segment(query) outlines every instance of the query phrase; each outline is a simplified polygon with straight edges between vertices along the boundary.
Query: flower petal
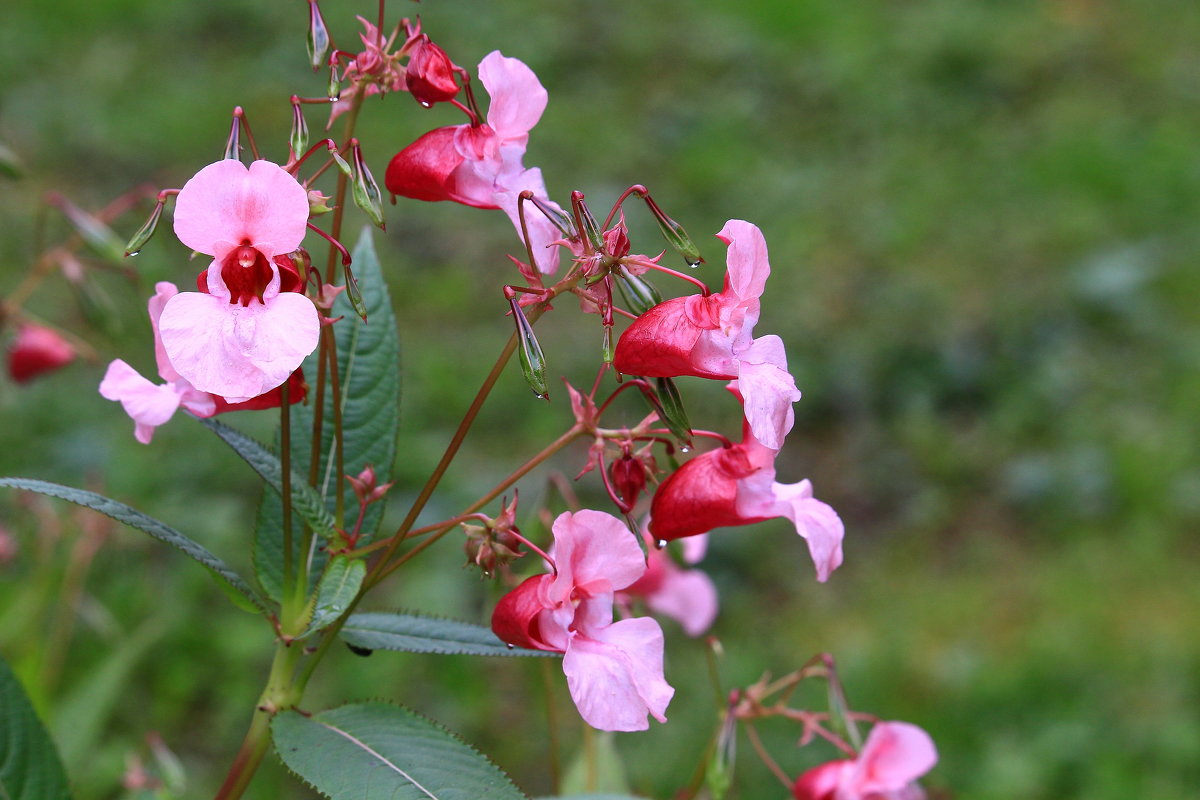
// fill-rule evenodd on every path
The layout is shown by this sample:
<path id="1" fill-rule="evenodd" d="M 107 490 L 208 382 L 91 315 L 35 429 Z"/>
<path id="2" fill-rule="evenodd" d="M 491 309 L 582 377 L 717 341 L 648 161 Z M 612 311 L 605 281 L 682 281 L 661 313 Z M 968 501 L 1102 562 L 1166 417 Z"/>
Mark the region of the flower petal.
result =
<path id="1" fill-rule="evenodd" d="M 196 293 L 181 293 L 168 301 L 160 319 L 160 329 L 166 354 L 177 371 L 197 389 L 223 397 L 233 402 L 258 396 L 283 383 L 317 345 L 319 334 L 319 317 L 310 299 L 297 293 L 278 294 L 265 305 L 254 300 L 247 306 L 232 304 L 213 296 Z"/>
<path id="2" fill-rule="evenodd" d="M 662 723 L 666 721 L 665 710 L 675 690 L 663 678 L 663 634 L 656 620 L 646 617 L 623 620 L 600 629 L 575 634 L 568 644 L 563 663 L 570 693 L 583 719 L 591 726 L 601 730 L 622 731 L 644 730 L 648 728 L 647 713 Z"/>
<path id="3" fill-rule="evenodd" d="M 687 635 L 697 637 L 709 628 L 717 615 L 718 607 L 718 597 L 716 587 L 706 573 L 697 569 L 686 570 L 679 568 L 663 551 L 653 551 L 649 558 L 661 565 L 662 575 L 656 590 L 645 595 L 646 606 L 654 613 L 670 617 L 680 623 Z"/>
<path id="4" fill-rule="evenodd" d="M 177 371 L 172 367 L 163 347 L 158 325 L 162 311 L 168 301 L 178 293 L 177 287 L 172 283 L 163 281 L 155 284 L 155 295 L 149 298 L 147 306 L 153 332 L 156 363 L 160 377 L 166 381 L 171 382 L 179 378 Z"/>
<path id="5" fill-rule="evenodd" d="M 739 389 L 743 397 L 745 415 L 754 436 L 762 445 L 777 451 L 782 448 L 784 439 L 794 423 L 792 404 L 802 398 L 788 369 L 782 340 L 778 336 L 770 335 L 755 340 L 749 349 L 742 353 L 738 376 Z"/>
<path id="6" fill-rule="evenodd" d="M 554 521 L 552 529 L 555 541 L 552 554 L 558 571 L 548 593 L 553 602 L 561 602 L 579 587 L 587 596 L 608 595 L 635 582 L 646 570 L 644 557 L 635 537 L 621 521 L 611 515 L 598 511 L 585 509 L 575 513 L 565 512 Z"/>
<path id="7" fill-rule="evenodd" d="M 865 795 L 901 790 L 933 768 L 938 759 L 936 748 L 930 736 L 918 726 L 903 722 L 879 722 L 871 731 L 855 764 L 855 768 L 847 781 L 849 787 Z"/>
<path id="8" fill-rule="evenodd" d="M 492 51 L 478 65 L 478 74 L 491 99 L 487 116 L 488 123 L 504 141 L 516 141 L 523 147 L 529 131 L 536 125 L 544 111 L 548 100 L 547 92 L 531 69 L 517 58 L 504 57 L 499 51 Z"/>
<path id="9" fill-rule="evenodd" d="M 135 421 L 135 438 L 145 445 L 151 441 L 155 427 L 166 423 L 180 406 L 180 394 L 170 385 L 155 385 L 141 375 L 123 360 L 118 359 L 111 362 L 99 387 L 100 394 L 107 399 L 120 402 L 124 410 Z"/>
<path id="10" fill-rule="evenodd" d="M 260 247 L 267 259 L 296 249 L 304 238 L 309 210 L 307 192 L 294 177 L 277 165 L 266 161 L 254 161 L 248 169 L 239 161 L 227 159 L 205 166 L 184 185 L 176 199 L 174 230 L 182 242 L 193 250 L 215 256 L 214 245 L 220 241 L 238 244 L 246 240 L 255 245 L 270 245 L 270 253 Z"/>
<path id="11" fill-rule="evenodd" d="M 763 235 L 757 226 L 742 220 L 729 220 L 717 236 L 728 245 L 727 258 L 726 292 L 731 292 L 740 300 L 756 299 L 762 295 L 766 280 L 770 273 L 767 248 Z"/>
<path id="12" fill-rule="evenodd" d="M 737 508 L 740 512 L 761 514 L 764 518 L 785 517 L 792 521 L 798 534 L 806 540 L 817 574 L 817 579 L 823 583 L 843 561 L 842 543 L 844 536 L 844 525 L 835 511 L 827 504 L 814 498 L 810 481 L 804 480 L 794 484 L 774 483 L 774 468 L 747 477 L 738 484 Z"/>
<path id="13" fill-rule="evenodd" d="M 552 275 L 557 271 L 560 263 L 559 248 L 554 243 L 562 239 L 562 231 L 531 203 L 525 206 L 525 217 L 536 268 L 543 274 Z M 502 176 L 503 186 L 493 194 L 494 202 L 505 211 L 517 232 L 518 238 L 523 237 L 518 206 L 520 192 L 527 190 L 533 192 L 534 196 L 551 207 L 560 211 L 560 207 L 548 198 L 540 168 L 532 168 L 523 171 L 512 177 Z"/>

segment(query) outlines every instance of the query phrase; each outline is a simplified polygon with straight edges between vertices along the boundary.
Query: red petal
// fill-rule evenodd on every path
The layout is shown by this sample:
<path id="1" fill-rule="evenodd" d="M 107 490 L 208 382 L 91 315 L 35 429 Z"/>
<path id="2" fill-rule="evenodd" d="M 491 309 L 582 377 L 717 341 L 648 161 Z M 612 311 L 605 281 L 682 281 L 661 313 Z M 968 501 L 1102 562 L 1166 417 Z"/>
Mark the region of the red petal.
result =
<path id="1" fill-rule="evenodd" d="M 530 577 L 500 600 L 493 613 L 492 622 L 492 630 L 501 640 L 513 645 L 532 649 L 555 650 L 541 641 L 538 616 L 546 607 L 538 598 L 538 591 L 543 579 L 551 579 L 550 575 L 543 574 Z"/>
<path id="2" fill-rule="evenodd" d="M 652 501 L 649 530 L 653 537 L 660 540 L 671 540 L 707 532 L 719 527 L 744 525 L 765 520 L 769 517 L 742 517 L 736 511 L 737 482 L 757 469 L 750 462 L 741 445 L 710 451 L 700 455 L 687 462 L 660 485 Z"/>
<path id="3" fill-rule="evenodd" d="M 425 134 L 399 152 L 390 162 L 385 173 L 385 186 L 393 194 L 425 201 L 444 201 L 452 199 L 449 183 L 451 174 L 465 158 L 454 147 L 455 132 L 460 126 L 450 126 L 435 129 Z"/>

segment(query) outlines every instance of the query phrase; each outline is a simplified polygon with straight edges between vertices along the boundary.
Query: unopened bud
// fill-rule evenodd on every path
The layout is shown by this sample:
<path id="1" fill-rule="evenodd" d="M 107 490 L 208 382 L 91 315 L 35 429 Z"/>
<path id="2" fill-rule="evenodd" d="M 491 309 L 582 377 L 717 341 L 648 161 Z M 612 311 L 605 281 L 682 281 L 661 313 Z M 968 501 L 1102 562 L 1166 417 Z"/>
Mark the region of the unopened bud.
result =
<path id="1" fill-rule="evenodd" d="M 333 210 L 328 204 L 330 198 L 318 190 L 310 189 L 308 192 L 308 197 L 310 217 L 320 216 Z"/>
<path id="2" fill-rule="evenodd" d="M 642 462 L 631 454 L 626 453 L 612 463 L 610 470 L 611 479 L 623 512 L 628 513 L 634 506 L 638 498 L 646 485 L 646 472 Z"/>
<path id="3" fill-rule="evenodd" d="M 604 232 L 603 236 L 605 245 L 605 252 L 610 256 L 614 258 L 621 258 L 628 254 L 630 249 L 630 242 L 628 236 L 627 229 L 623 221 L 617 225 Z"/>
<path id="4" fill-rule="evenodd" d="M 690 447 L 692 438 L 690 424 L 679 393 L 672 379 L 660 377 L 656 379 L 656 394 L 660 404 L 662 421 L 675 437 L 686 447 Z"/>
<path id="5" fill-rule="evenodd" d="M 544 355 L 531 325 L 527 319 L 516 297 L 514 296 L 509 299 L 516 327 L 519 344 L 518 352 L 524 378 L 532 390 L 539 399 L 548 399 L 548 388 L 546 380 L 546 369 Z"/>
<path id="6" fill-rule="evenodd" d="M 97 255 L 115 264 L 123 264 L 126 249 L 120 239 L 110 227 L 94 216 L 76 206 L 64 196 L 57 194 L 49 194 L 46 202 L 60 210 L 83 239 Z"/>
<path id="7" fill-rule="evenodd" d="M 611 325 L 602 325 L 602 360 L 604 364 L 612 364 L 614 357 L 614 346 Z"/>
<path id="8" fill-rule="evenodd" d="M 430 40 L 427 35 L 422 35 L 412 50 L 406 67 L 405 78 L 406 88 L 421 105 L 429 107 L 435 103 L 452 100 L 459 93 L 459 87 L 454 78 L 454 65 L 444 50 Z"/>
<path id="9" fill-rule="evenodd" d="M 633 274 L 622 265 L 618 273 L 617 287 L 630 311 L 638 315 L 643 314 L 651 308 L 663 302 L 658 290 L 648 281 L 642 277 Z"/>
<path id="10" fill-rule="evenodd" d="M 292 152 L 293 159 L 297 158 L 307 150 L 309 142 L 309 131 L 301 105 L 294 96 L 292 100 L 293 112 L 293 119 L 289 142 Z"/>
<path id="11" fill-rule="evenodd" d="M 309 58 L 314 71 L 318 70 L 325 61 L 325 57 L 330 45 L 330 38 L 325 22 L 319 9 L 317 0 L 310 0 L 310 23 L 306 42 Z"/>
<path id="12" fill-rule="evenodd" d="M 389 489 L 393 486 L 395 482 L 391 482 L 381 485 L 377 485 L 377 477 L 373 466 L 368 464 L 357 476 L 345 475 L 360 503 L 367 505 L 378 501 L 384 497 Z"/>
<path id="13" fill-rule="evenodd" d="M 352 148 L 353 166 L 353 173 L 352 193 L 355 202 L 375 225 L 386 231 L 383 215 L 380 191 L 377 184 L 365 162 L 359 145 L 355 142 Z"/>
<path id="14" fill-rule="evenodd" d="M 16 382 L 24 383 L 40 375 L 59 369 L 72 361 L 76 356 L 75 348 L 55 330 L 37 324 L 27 323 L 20 326 L 17 335 L 8 352 L 8 369 L 10 377 Z"/>
<path id="15" fill-rule="evenodd" d="M 141 249 L 149 240 L 155 232 L 164 207 L 164 200 L 159 200 L 146 221 L 130 239 L 124 249 L 124 257 L 136 256 Z"/>
<path id="16" fill-rule="evenodd" d="M 694 267 L 704 262 L 698 248 L 692 241 L 681 225 L 665 214 L 647 193 L 643 198 L 659 226 L 664 237 L 668 242 L 684 259 L 688 266 Z"/>
<path id="17" fill-rule="evenodd" d="M 604 239 L 600 231 L 599 226 L 585 202 L 583 202 L 584 194 L 578 191 L 572 191 L 572 204 L 578 211 L 585 233 L 594 251 L 604 251 Z"/>

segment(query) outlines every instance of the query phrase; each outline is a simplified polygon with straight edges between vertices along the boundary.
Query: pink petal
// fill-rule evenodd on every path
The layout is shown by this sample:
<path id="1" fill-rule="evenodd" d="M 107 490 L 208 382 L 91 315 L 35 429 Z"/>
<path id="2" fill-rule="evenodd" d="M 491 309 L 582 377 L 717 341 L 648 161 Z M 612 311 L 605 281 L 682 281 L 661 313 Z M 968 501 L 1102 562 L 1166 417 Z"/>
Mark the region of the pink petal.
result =
<path id="1" fill-rule="evenodd" d="M 743 396 L 745 417 L 755 437 L 763 445 L 774 450 L 781 450 L 784 439 L 794 424 L 793 404 L 802 396 L 788 370 L 782 341 L 778 336 L 770 335 L 756 339 L 749 349 L 742 354 L 738 375 L 738 385 Z"/>
<path id="2" fill-rule="evenodd" d="M 708 538 L 708 534 L 702 534 L 685 538 L 682 543 L 682 551 L 683 561 L 688 564 L 696 564 L 703 560 L 707 552 Z"/>
<path id="3" fill-rule="evenodd" d="M 697 637 L 709 628 L 717 615 L 718 599 L 716 588 L 709 576 L 700 570 L 681 570 L 670 558 L 660 551 L 656 551 L 649 556 L 662 565 L 663 573 L 657 590 L 646 595 L 645 600 L 648 608 L 656 614 L 665 615 L 679 622 L 688 636 Z"/>
<path id="4" fill-rule="evenodd" d="M 498 51 L 493 51 L 479 63 L 478 74 L 491 99 L 487 115 L 488 123 L 503 140 L 517 142 L 523 147 L 528 133 L 538 122 L 547 105 L 548 95 L 532 70 L 518 59 L 505 57 Z"/>
<path id="5" fill-rule="evenodd" d="M 902 722 L 880 722 L 872 729 L 857 760 L 851 777 L 847 782 L 851 787 L 864 794 L 900 791 L 934 767 L 938 758 L 936 749 L 930 736 L 918 726 Z"/>
<path id="6" fill-rule="evenodd" d="M 155 385 L 141 375 L 123 360 L 118 359 L 111 362 L 99 387 L 100 394 L 107 399 L 120 402 L 124 410 L 135 421 L 135 439 L 147 445 L 152 439 L 154 428 L 167 422 L 173 415 L 180 405 L 180 396 L 171 385 Z"/>
<path id="7" fill-rule="evenodd" d="M 214 296 L 196 293 L 181 293 L 168 302 L 159 321 L 165 353 L 176 370 L 197 389 L 223 397 L 233 402 L 258 396 L 282 384 L 316 346 L 319 334 L 319 318 L 311 299 L 296 293 L 277 294 L 265 304 L 254 301 L 247 306 L 232 304 Z"/>
<path id="8" fill-rule="evenodd" d="M 239 161 L 226 159 L 206 166 L 184 185 L 176 199 L 174 226 L 176 234 L 185 245 L 201 253 L 215 255 L 214 245 L 221 241 L 236 244 L 246 241 L 255 246 L 270 260 L 275 256 L 295 250 L 304 238 L 309 210 L 307 192 L 294 177 L 277 165 L 266 161 L 254 161 L 248 169 Z"/>
<path id="9" fill-rule="evenodd" d="M 634 536 L 619 519 L 603 512 L 586 509 L 574 513 L 564 512 L 555 520 L 552 527 L 555 543 L 552 553 L 558 572 L 549 591 L 555 602 L 560 602 L 578 588 L 591 596 L 611 593 L 635 582 L 645 572 L 645 560 L 641 549 Z"/>
<path id="10" fill-rule="evenodd" d="M 774 468 L 751 475 L 738 483 L 737 507 L 740 513 L 760 514 L 764 517 L 785 517 L 792 521 L 798 534 L 806 539 L 819 581 L 824 582 L 843 561 L 842 544 L 844 536 L 844 525 L 835 511 L 828 505 L 814 498 L 810 481 L 804 480 L 794 484 L 774 483 Z"/>
<path id="11" fill-rule="evenodd" d="M 762 295 L 770 269 L 765 239 L 757 226 L 743 220 L 729 220 L 717 236 L 728 245 L 727 260 L 726 292 L 732 292 L 740 301 L 758 298 Z"/>
<path id="12" fill-rule="evenodd" d="M 647 713 L 662 723 L 666 721 L 665 711 L 674 692 L 663 676 L 663 637 L 661 629 L 652 618 L 638 618 L 624 620 L 597 630 L 575 634 L 569 642 L 563 664 L 571 695 L 584 721 L 600 730 L 625 731 L 646 730 L 648 726 Z"/>
<path id="13" fill-rule="evenodd" d="M 178 288 L 171 282 L 158 282 L 155 286 L 156 293 L 148 301 L 148 310 L 153 332 L 156 363 L 160 377 L 169 382 L 179 379 L 179 375 L 171 365 L 163 348 L 158 323 L 163 309 L 168 301 L 178 293 Z"/>

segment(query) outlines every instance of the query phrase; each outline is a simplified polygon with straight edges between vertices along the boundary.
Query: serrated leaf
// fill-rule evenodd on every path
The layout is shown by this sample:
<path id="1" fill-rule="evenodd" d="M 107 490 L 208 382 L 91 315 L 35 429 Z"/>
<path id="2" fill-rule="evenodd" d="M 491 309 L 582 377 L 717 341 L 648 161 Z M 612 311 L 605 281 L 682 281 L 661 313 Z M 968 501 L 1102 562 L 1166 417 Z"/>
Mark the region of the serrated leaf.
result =
<path id="1" fill-rule="evenodd" d="M 526 800 L 526 796 L 487 758 L 441 726 L 407 709 L 380 703 L 364 703 L 344 706 L 310 716 L 294 711 L 282 711 L 271 720 L 275 749 L 288 768 L 330 800 Z"/>
<path id="2" fill-rule="evenodd" d="M 270 609 L 266 601 L 237 573 L 222 560 L 201 545 L 169 526 L 129 506 L 96 493 L 39 480 L 12 478 L 0 478 L 0 486 L 21 489 L 65 500 L 91 509 L 148 534 L 154 538 L 175 548 L 205 567 L 214 578 L 243 597 L 262 612 L 269 613 Z"/>
<path id="3" fill-rule="evenodd" d="M 332 326 L 338 351 L 338 368 L 343 390 L 344 465 L 346 474 L 357 475 L 368 463 L 374 467 L 379 485 L 389 481 L 396 450 L 396 434 L 399 424 L 399 347 L 394 312 L 371 237 L 371 229 L 366 227 L 353 253 L 355 271 L 370 324 L 362 321 L 344 292 L 336 298 L 331 316 L 344 318 Z M 259 510 L 255 539 L 254 562 L 259 581 L 268 594 L 277 599 L 282 581 L 282 513 L 277 495 L 265 495 Z M 332 447 L 334 426 L 327 388 L 321 447 L 322 459 L 316 492 L 325 499 L 325 508 L 333 515 L 337 504 L 334 495 L 336 461 Z M 295 472 L 306 474 L 312 450 L 313 403 L 292 406 L 292 455 Z M 379 526 L 384 505 L 381 501 L 368 507 L 362 523 L 360 545 L 369 542 Z M 325 558 L 323 551 L 301 554 L 296 550 L 295 559 L 313 559 L 310 574 L 314 583 Z M 310 381 L 317 375 L 318 351 L 306 359 L 303 368 Z M 344 495 L 347 516 L 357 513 L 357 500 L 347 484 Z M 299 549 L 301 520 L 296 519 L 293 540 Z M 354 522 L 353 516 L 343 522 L 347 526 Z"/>
<path id="4" fill-rule="evenodd" d="M 53 744 L 37 716 L 26 694 L 6 662 L 0 659 L 0 796 L 6 800 L 65 800 L 70 797 L 66 776 Z"/>
<path id="5" fill-rule="evenodd" d="M 256 440 L 229 426 L 211 418 L 198 420 L 201 424 L 213 431 L 235 451 L 278 495 L 282 496 L 282 466 L 278 456 Z M 320 535 L 330 539 L 333 535 L 334 523 L 333 517 L 325 507 L 322 498 L 292 469 L 291 491 L 293 510 Z"/>
<path id="6" fill-rule="evenodd" d="M 443 654 L 462 654 L 496 656 L 527 656 L 550 657 L 561 655 L 555 652 L 510 647 L 486 627 L 456 620 L 443 619 L 410 613 L 363 613 L 350 616 L 339 634 L 351 646 L 367 650 L 383 650 Z"/>
<path id="7" fill-rule="evenodd" d="M 361 587 L 367 571 L 365 560 L 351 559 L 341 554 L 330 560 L 318 584 L 313 614 L 305 635 L 321 629 L 334 621 L 348 609 Z"/>

